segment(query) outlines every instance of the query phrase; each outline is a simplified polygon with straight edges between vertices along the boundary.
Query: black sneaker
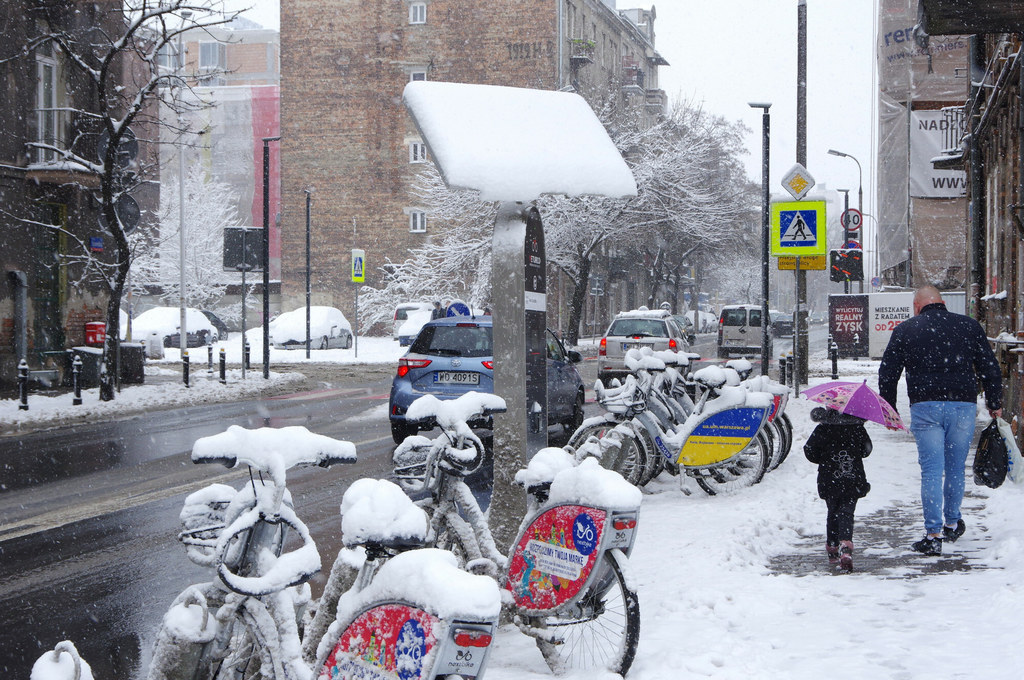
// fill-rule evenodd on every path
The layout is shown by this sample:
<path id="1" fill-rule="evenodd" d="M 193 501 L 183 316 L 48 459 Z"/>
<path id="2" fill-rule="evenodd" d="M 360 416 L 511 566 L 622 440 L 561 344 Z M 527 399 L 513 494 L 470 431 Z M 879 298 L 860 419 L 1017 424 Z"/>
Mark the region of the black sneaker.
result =
<path id="1" fill-rule="evenodd" d="M 965 525 L 964 520 L 958 520 L 955 528 L 951 528 L 946 526 L 943 527 L 943 540 L 945 541 L 954 542 L 965 533 Z"/>
<path id="2" fill-rule="evenodd" d="M 923 554 L 936 556 L 942 554 L 942 543 L 943 539 L 939 537 L 934 537 L 926 536 L 910 546 L 915 551 Z"/>

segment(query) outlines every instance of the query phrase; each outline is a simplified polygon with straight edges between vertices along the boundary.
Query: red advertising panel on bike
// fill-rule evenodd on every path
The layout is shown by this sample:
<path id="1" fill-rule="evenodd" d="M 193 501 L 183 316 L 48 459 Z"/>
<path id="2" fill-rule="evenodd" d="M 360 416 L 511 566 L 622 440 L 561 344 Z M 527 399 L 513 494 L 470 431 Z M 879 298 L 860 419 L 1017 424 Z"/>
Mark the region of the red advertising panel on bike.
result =
<path id="1" fill-rule="evenodd" d="M 438 618 L 420 609 L 400 604 L 388 604 L 374 607 L 362 613 L 347 627 L 317 675 L 318 680 L 408 680 L 421 677 L 422 672 L 431 670 L 441 623 Z"/>
<path id="2" fill-rule="evenodd" d="M 575 597 L 585 586 L 601 552 L 600 547 L 607 514 L 604 510 L 578 505 L 560 505 L 547 510 L 533 520 L 520 537 L 510 563 L 506 586 L 513 594 L 517 607 L 526 610 L 544 611 L 554 609 Z"/>

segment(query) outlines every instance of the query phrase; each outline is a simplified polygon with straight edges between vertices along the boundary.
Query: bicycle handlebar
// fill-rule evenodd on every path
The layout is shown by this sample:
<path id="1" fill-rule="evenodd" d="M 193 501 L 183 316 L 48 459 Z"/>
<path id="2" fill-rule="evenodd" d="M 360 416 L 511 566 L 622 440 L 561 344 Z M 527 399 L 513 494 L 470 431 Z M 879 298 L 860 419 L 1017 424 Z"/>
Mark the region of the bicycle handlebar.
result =
<path id="1" fill-rule="evenodd" d="M 233 424 L 225 432 L 198 439 L 194 444 L 191 456 L 193 463 L 218 463 L 230 468 L 243 464 L 271 475 L 283 485 L 283 472 L 293 467 L 305 465 L 315 465 L 326 468 L 336 463 L 356 463 L 356 451 L 352 443 L 309 432 L 304 426 L 293 426 L 278 428 L 261 428 L 250 430 Z"/>

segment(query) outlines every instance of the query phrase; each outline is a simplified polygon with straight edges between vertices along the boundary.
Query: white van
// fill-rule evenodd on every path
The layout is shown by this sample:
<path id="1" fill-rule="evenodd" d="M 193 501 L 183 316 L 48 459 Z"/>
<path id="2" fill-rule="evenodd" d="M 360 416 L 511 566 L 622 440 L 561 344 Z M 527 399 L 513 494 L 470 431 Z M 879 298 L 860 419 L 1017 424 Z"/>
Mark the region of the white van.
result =
<path id="1" fill-rule="evenodd" d="M 757 305 L 729 305 L 723 307 L 719 316 L 718 339 L 718 358 L 729 358 L 731 354 L 750 355 L 760 355 L 762 338 L 761 327 L 762 308 Z M 770 333 L 768 351 L 772 355 L 773 345 Z"/>

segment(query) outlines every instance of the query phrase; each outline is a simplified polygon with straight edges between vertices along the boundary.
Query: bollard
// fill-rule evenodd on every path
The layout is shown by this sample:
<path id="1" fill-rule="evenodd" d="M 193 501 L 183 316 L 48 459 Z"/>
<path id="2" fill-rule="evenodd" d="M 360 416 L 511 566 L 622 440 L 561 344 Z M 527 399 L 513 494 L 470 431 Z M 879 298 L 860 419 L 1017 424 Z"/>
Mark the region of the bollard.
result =
<path id="1" fill-rule="evenodd" d="M 221 384 L 226 384 L 226 350 L 221 347 L 219 355 L 219 366 L 220 380 L 219 380 Z"/>
<path id="2" fill-rule="evenodd" d="M 209 342 L 207 347 L 208 351 L 208 368 L 207 373 L 208 379 L 212 379 L 213 375 L 213 346 L 212 341 Z"/>
<path id="3" fill-rule="evenodd" d="M 18 369 L 19 406 L 19 410 L 29 410 L 27 398 L 28 398 L 28 376 L 29 368 L 26 360 L 24 358 L 19 362 Z"/>
<path id="4" fill-rule="evenodd" d="M 187 349 L 182 352 L 183 376 L 183 382 L 186 387 L 190 387 L 189 380 L 189 370 L 190 362 L 188 353 Z"/>
<path id="5" fill-rule="evenodd" d="M 783 385 L 787 385 L 787 365 L 786 354 L 782 354 L 779 358 L 780 383 Z"/>
<path id="6" fill-rule="evenodd" d="M 74 397 L 73 398 L 73 405 L 82 405 L 80 375 L 82 368 L 82 361 L 80 355 L 76 353 L 72 365 L 72 380 Z"/>
<path id="7" fill-rule="evenodd" d="M 832 380 L 838 380 L 839 376 L 838 371 L 838 347 L 836 343 L 832 342 L 829 348 L 829 353 L 831 361 L 832 371 Z"/>
<path id="8" fill-rule="evenodd" d="M 244 369 L 249 370 L 250 368 L 250 345 L 247 340 L 244 345 L 243 360 Z"/>

